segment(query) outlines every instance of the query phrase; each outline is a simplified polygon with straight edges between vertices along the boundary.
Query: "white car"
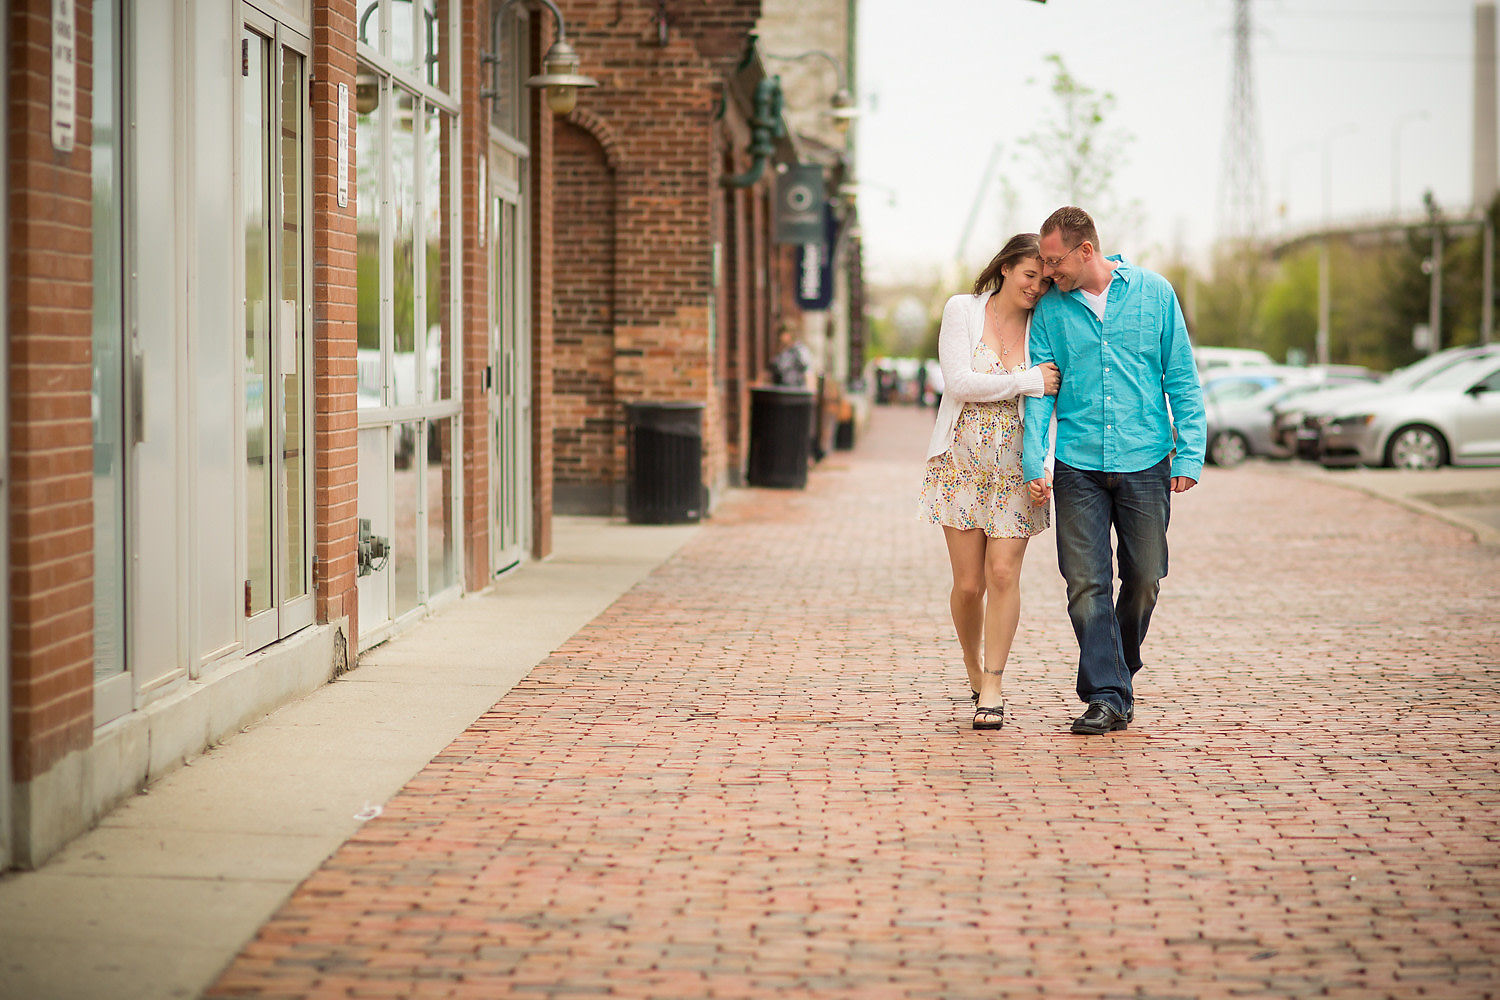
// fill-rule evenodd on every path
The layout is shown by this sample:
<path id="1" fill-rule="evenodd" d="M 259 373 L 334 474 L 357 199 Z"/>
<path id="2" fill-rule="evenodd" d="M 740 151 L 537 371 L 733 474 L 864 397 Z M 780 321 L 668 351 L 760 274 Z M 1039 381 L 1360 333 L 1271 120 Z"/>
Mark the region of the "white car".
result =
<path id="1" fill-rule="evenodd" d="M 1207 346 L 1193 346 L 1193 352 L 1195 363 L 1201 379 L 1211 373 L 1216 373 L 1224 368 L 1250 366 L 1274 367 L 1276 362 L 1264 351 L 1253 349 Z"/>
<path id="2" fill-rule="evenodd" d="M 1500 357 L 1478 357 L 1461 362 L 1429 378 L 1414 389 L 1352 402 L 1328 417 L 1321 430 L 1321 452 L 1329 459 L 1351 458 L 1368 465 L 1383 465 L 1409 469 L 1430 469 L 1445 465 L 1500 465 Z"/>

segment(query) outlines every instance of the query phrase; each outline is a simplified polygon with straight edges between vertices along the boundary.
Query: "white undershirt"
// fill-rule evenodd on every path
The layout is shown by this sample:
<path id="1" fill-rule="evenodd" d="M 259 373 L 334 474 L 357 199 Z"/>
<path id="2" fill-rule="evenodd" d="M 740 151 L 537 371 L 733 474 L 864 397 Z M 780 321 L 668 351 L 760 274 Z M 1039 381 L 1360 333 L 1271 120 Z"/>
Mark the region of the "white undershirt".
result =
<path id="1" fill-rule="evenodd" d="M 1085 298 L 1087 303 L 1098 319 L 1102 322 L 1104 318 L 1109 287 L 1107 284 L 1104 291 L 1096 295 L 1082 287 L 1078 289 Z"/>

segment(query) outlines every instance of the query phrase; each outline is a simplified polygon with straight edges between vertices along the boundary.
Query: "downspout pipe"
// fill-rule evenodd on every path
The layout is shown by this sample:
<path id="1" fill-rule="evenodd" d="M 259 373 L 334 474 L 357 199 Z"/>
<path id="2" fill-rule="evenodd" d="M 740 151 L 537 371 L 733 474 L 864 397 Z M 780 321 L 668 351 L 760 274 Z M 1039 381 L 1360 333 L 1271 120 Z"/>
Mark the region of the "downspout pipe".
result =
<path id="1" fill-rule="evenodd" d="M 721 185 L 734 188 L 746 188 L 754 184 L 762 177 L 775 149 L 775 139 L 785 136 L 785 128 L 782 116 L 782 96 L 779 77 L 769 77 L 758 82 L 753 97 L 754 112 L 751 122 L 751 143 L 748 150 L 753 160 L 748 170 L 740 175 L 721 178 Z"/>

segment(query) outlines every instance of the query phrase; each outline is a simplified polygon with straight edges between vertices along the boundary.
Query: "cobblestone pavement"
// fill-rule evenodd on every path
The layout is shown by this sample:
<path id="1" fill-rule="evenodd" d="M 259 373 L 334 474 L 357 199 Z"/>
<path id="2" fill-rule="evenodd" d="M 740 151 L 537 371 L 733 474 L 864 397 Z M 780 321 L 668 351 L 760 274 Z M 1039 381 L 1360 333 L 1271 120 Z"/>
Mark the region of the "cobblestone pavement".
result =
<path id="1" fill-rule="evenodd" d="M 1500 557 L 1451 527 L 1358 493 L 1251 467 L 1217 473 L 1177 502 L 1170 534 L 1173 563 L 1149 642 L 1134 726 L 1105 738 L 1072 736 L 1074 649 L 1050 532 L 1034 541 L 1025 569 L 1022 625 L 1007 683 L 1013 718 L 1001 732 L 972 732 L 967 686 L 947 615 L 947 566 L 939 530 L 916 521 L 914 499 L 931 411 L 880 409 L 857 451 L 830 456 L 804 492 L 742 491 L 682 551 L 564 645 L 436 759 L 297 891 L 210 990 L 217 997 L 977 997 L 1500 996 Z"/>

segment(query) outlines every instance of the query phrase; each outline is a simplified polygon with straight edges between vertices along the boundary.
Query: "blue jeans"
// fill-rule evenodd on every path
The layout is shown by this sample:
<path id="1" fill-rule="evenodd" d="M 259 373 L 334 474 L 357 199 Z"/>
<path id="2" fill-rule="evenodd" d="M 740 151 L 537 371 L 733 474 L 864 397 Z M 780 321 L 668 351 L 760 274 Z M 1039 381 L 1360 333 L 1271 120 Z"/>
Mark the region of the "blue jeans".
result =
<path id="1" fill-rule="evenodd" d="M 1060 461 L 1055 462 L 1054 487 L 1059 567 L 1067 585 L 1068 611 L 1080 648 L 1077 693 L 1083 702 L 1103 701 L 1123 714 L 1133 706 L 1132 677 L 1142 664 L 1140 652 L 1168 565 L 1166 535 L 1170 511 L 1170 455 L 1151 468 L 1126 474 L 1076 469 Z M 1114 590 L 1114 554 L 1111 550 L 1111 528 L 1117 539 L 1120 584 L 1117 599 Z"/>

